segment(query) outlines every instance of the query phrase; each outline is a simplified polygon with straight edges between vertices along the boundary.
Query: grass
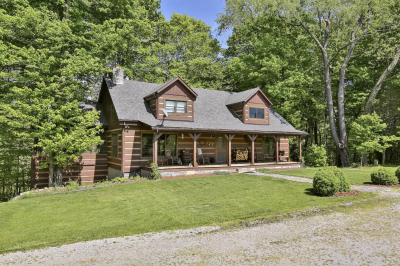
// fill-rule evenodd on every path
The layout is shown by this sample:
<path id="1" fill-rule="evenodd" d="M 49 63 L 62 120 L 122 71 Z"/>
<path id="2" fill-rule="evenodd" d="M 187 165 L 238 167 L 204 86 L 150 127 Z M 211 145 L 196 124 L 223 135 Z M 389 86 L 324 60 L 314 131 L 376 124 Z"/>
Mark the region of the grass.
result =
<path id="1" fill-rule="evenodd" d="M 376 169 L 379 167 L 361 167 L 359 168 L 350 168 L 342 169 L 344 173 L 349 180 L 351 184 L 367 184 L 371 183 L 371 179 L 370 175 L 374 169 Z M 313 178 L 315 174 L 321 168 L 309 168 L 305 169 L 283 170 L 276 171 L 275 173 L 285 175 L 289 175 L 309 178 Z M 384 167 L 394 173 L 398 167 Z M 261 169 L 260 172 L 270 173 L 274 171 Z"/>
<path id="2" fill-rule="evenodd" d="M 272 219 L 278 215 L 320 207 L 336 206 L 341 203 L 374 197 L 374 194 L 368 193 L 350 197 L 328 198 L 314 196 L 310 191 L 311 185 L 272 178 L 264 176 L 253 176 L 242 174 L 237 175 L 182 179 L 154 182 L 142 182 L 77 193 L 56 195 L 23 199 L 0 204 L 0 253 L 54 246 L 82 241 L 160 231 L 189 228 L 200 226 L 217 224 L 226 225 L 263 218 Z"/>

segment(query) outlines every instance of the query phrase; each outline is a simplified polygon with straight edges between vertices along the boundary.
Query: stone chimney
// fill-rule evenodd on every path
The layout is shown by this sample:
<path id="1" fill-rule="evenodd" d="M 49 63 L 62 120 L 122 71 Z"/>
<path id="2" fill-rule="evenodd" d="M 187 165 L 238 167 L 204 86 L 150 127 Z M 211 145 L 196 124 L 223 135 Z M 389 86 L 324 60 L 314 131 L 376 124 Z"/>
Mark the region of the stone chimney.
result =
<path id="1" fill-rule="evenodd" d="M 117 66 L 113 70 L 113 83 L 116 84 L 123 84 L 124 82 L 124 73 L 123 69 L 122 69 Z"/>

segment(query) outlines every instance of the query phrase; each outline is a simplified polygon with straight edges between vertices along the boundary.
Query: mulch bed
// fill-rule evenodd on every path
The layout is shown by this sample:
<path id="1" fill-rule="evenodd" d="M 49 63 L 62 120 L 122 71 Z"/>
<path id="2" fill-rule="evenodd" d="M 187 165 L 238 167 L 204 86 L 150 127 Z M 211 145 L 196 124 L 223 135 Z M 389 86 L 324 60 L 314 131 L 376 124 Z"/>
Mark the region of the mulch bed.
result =
<path id="1" fill-rule="evenodd" d="M 364 192 L 356 191 L 351 191 L 349 192 L 341 192 L 335 193 L 333 197 L 339 197 L 354 196 L 362 194 Z"/>

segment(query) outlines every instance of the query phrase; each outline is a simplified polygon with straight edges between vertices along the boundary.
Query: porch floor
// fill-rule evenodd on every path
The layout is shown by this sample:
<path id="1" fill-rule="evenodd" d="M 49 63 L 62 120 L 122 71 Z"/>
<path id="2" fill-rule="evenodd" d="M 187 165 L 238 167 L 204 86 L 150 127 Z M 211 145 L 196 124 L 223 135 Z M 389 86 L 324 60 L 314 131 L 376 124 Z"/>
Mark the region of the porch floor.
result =
<path id="1" fill-rule="evenodd" d="M 234 163 L 229 167 L 228 164 L 217 164 L 219 163 L 203 164 L 197 166 L 199 167 L 196 168 L 190 167 L 187 165 L 175 165 L 159 166 L 159 170 L 183 169 L 192 169 L 190 170 L 205 168 L 222 168 L 252 167 L 261 168 L 265 166 L 266 167 L 270 166 L 272 167 L 276 167 L 288 165 L 294 165 L 301 164 L 298 162 L 279 162 L 278 164 L 275 162 L 257 162 L 253 165 L 249 162 L 244 162 L 242 163 Z"/>

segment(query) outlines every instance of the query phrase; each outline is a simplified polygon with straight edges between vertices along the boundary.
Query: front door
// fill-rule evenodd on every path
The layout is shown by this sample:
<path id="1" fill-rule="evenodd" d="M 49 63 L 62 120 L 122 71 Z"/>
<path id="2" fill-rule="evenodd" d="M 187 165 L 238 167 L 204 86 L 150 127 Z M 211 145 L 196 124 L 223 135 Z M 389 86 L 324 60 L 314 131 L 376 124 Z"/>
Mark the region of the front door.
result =
<path id="1" fill-rule="evenodd" d="M 227 161 L 227 146 L 226 141 L 227 141 L 225 137 L 223 136 L 217 136 L 217 150 L 216 148 L 217 154 L 217 163 L 226 163 Z"/>

